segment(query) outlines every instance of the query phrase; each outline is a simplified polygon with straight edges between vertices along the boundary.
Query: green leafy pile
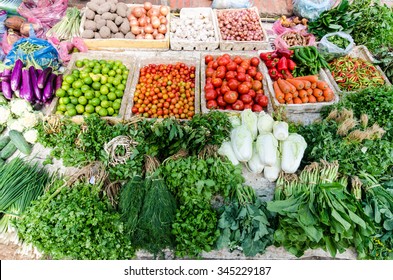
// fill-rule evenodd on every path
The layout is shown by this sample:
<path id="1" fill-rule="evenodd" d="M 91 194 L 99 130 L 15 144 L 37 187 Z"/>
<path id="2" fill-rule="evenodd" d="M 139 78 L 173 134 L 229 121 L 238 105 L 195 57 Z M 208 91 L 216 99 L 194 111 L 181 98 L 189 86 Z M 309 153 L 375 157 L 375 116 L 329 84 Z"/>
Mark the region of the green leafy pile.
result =
<path id="1" fill-rule="evenodd" d="M 377 60 L 376 64 L 378 64 L 386 75 L 390 82 L 393 82 L 393 45 L 389 47 L 388 46 L 384 46 L 378 49 L 374 50 L 373 54 L 374 56 Z"/>
<path id="2" fill-rule="evenodd" d="M 374 233 L 374 226 L 363 210 L 360 202 L 346 190 L 347 183 L 345 177 L 339 178 L 338 173 L 338 164 L 325 162 L 321 164 L 314 163 L 308 166 L 297 176 L 293 174 L 289 175 L 281 175 L 277 182 L 275 193 L 275 200 L 267 203 L 267 209 L 279 214 L 279 225 L 274 234 L 274 240 L 278 245 L 282 245 L 290 252 L 298 257 L 302 256 L 307 249 L 321 248 L 328 251 L 334 258 L 338 252 L 342 252 L 351 247 L 356 247 L 359 256 L 364 256 L 371 237 Z"/>
<path id="3" fill-rule="evenodd" d="M 263 253 L 267 247 L 273 243 L 273 218 L 270 212 L 266 210 L 266 203 L 257 198 L 254 191 L 251 187 L 246 186 L 242 187 L 238 187 L 236 199 L 233 200 L 222 208 L 222 213 L 219 219 L 218 226 L 220 230 L 220 236 L 217 242 L 217 248 L 221 249 L 226 247 L 232 250 L 241 248 L 243 252 L 246 256 L 254 256 L 259 253 Z"/>
<path id="4" fill-rule="evenodd" d="M 63 180 L 57 180 L 50 190 L 33 203 L 16 223 L 19 235 L 23 240 L 38 248 L 42 252 L 54 259 L 63 259 L 112 260 L 129 259 L 133 257 L 134 251 L 124 233 L 123 224 L 120 220 L 120 216 L 112 207 L 106 196 L 102 196 L 100 186 L 86 183 L 76 183 L 70 188 L 64 185 Z"/>

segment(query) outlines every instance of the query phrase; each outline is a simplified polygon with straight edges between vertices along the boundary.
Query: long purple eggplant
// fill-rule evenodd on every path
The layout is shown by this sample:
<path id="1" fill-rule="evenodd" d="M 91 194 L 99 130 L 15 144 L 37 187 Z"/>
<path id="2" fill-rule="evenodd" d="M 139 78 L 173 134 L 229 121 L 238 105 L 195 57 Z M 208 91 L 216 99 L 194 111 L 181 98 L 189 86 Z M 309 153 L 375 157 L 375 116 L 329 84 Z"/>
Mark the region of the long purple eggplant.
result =
<path id="1" fill-rule="evenodd" d="M 22 60 L 18 59 L 15 63 L 14 67 L 12 71 L 10 83 L 12 91 L 16 91 L 20 88 L 21 84 L 22 74 L 23 63 Z"/>
<path id="2" fill-rule="evenodd" d="M 54 92 L 54 85 L 57 75 L 52 73 L 47 80 L 43 93 L 43 102 L 46 102 L 52 99 Z"/>
<path id="3" fill-rule="evenodd" d="M 37 101 L 41 101 L 42 100 L 42 96 L 41 89 L 38 88 L 37 83 L 37 75 L 36 70 L 34 66 L 30 66 L 29 68 L 29 72 L 31 83 L 32 88 L 34 93 L 35 98 Z"/>
<path id="4" fill-rule="evenodd" d="M 12 91 L 10 86 L 10 82 L 8 81 L 3 81 L 2 84 L 2 90 L 3 94 L 6 99 L 11 100 L 12 98 Z"/>
<path id="5" fill-rule="evenodd" d="M 11 75 L 11 69 L 7 68 L 2 72 L 1 78 L 0 80 L 5 81 L 10 81 Z"/>
<path id="6" fill-rule="evenodd" d="M 54 90 L 55 92 L 62 86 L 63 76 L 62 74 L 58 74 L 56 78 L 55 84 L 55 88 Z"/>
<path id="7" fill-rule="evenodd" d="M 35 100 L 32 85 L 30 78 L 29 69 L 25 68 L 23 68 L 22 71 L 22 85 L 20 91 L 20 97 L 32 103 Z"/>
<path id="8" fill-rule="evenodd" d="M 52 73 L 52 69 L 53 68 L 49 67 L 44 70 L 43 71 L 38 77 L 37 84 L 39 89 L 44 89 L 46 85 L 46 82 Z"/>

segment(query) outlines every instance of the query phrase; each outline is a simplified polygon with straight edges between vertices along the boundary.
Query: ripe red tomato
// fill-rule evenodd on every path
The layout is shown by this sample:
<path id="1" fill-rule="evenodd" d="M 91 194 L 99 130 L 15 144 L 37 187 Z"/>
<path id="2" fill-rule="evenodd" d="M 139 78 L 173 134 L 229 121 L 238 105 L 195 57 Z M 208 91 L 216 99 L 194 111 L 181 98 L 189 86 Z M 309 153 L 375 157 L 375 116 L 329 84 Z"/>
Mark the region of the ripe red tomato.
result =
<path id="1" fill-rule="evenodd" d="M 214 89 L 214 87 L 212 83 L 206 83 L 205 87 L 204 88 L 205 91 L 209 90 Z"/>
<path id="2" fill-rule="evenodd" d="M 206 65 L 210 63 L 210 62 L 214 60 L 214 59 L 212 55 L 206 55 L 205 58 L 205 63 Z"/>
<path id="3" fill-rule="evenodd" d="M 230 91 L 224 94 L 224 101 L 227 103 L 231 104 L 235 103 L 238 98 L 238 93 L 234 91 Z"/>
<path id="4" fill-rule="evenodd" d="M 247 94 L 249 92 L 250 88 L 246 83 L 243 83 L 239 85 L 237 89 L 237 91 L 241 94 Z"/>
<path id="5" fill-rule="evenodd" d="M 240 65 L 242 63 L 243 59 L 239 56 L 235 56 L 233 60 L 237 65 Z"/>
<path id="6" fill-rule="evenodd" d="M 205 96 L 206 100 L 215 100 L 217 98 L 217 94 L 216 90 L 213 89 L 205 91 Z"/>
<path id="7" fill-rule="evenodd" d="M 248 109 L 252 109 L 252 105 L 250 104 L 244 104 L 244 110 Z"/>
<path id="8" fill-rule="evenodd" d="M 231 56 L 227 53 L 223 54 L 222 57 L 224 57 L 230 60 L 231 58 Z"/>
<path id="9" fill-rule="evenodd" d="M 217 88 L 216 91 L 217 92 L 217 96 L 218 96 L 222 95 L 221 90 L 221 88 Z"/>
<path id="10" fill-rule="evenodd" d="M 264 92 L 261 88 L 260 90 L 258 90 L 257 89 L 256 94 L 262 94 L 263 96 Z"/>
<path id="11" fill-rule="evenodd" d="M 246 79 L 244 79 L 248 82 L 252 83 L 253 79 L 249 74 L 246 74 Z"/>
<path id="12" fill-rule="evenodd" d="M 236 71 L 237 67 L 237 65 L 234 61 L 230 61 L 226 66 L 228 71 Z"/>
<path id="13" fill-rule="evenodd" d="M 212 67 L 215 71 L 218 67 L 219 66 L 217 61 L 213 61 L 212 66 Z"/>
<path id="14" fill-rule="evenodd" d="M 238 66 L 237 68 L 237 72 L 240 73 L 246 73 L 246 69 L 241 66 Z"/>
<path id="15" fill-rule="evenodd" d="M 225 106 L 225 110 L 232 110 L 233 109 L 231 105 L 232 104 L 229 104 Z"/>
<path id="16" fill-rule="evenodd" d="M 212 85 L 216 88 L 217 88 L 221 87 L 222 83 L 222 79 L 218 77 L 214 78 L 212 78 Z"/>
<path id="17" fill-rule="evenodd" d="M 241 72 L 238 72 L 237 77 L 236 77 L 239 82 L 244 82 L 246 79 L 246 74 Z"/>
<path id="18" fill-rule="evenodd" d="M 234 110 L 238 110 L 240 111 L 244 109 L 244 104 L 241 100 L 237 100 L 232 106 L 232 107 Z"/>
<path id="19" fill-rule="evenodd" d="M 231 90 L 228 85 L 223 83 L 223 85 L 221 87 L 221 93 L 224 94 L 229 91 Z"/>
<path id="20" fill-rule="evenodd" d="M 257 71 L 256 67 L 252 66 L 250 66 L 250 67 L 247 71 L 247 75 L 248 73 L 251 77 L 255 77 L 257 73 Z"/>
<path id="21" fill-rule="evenodd" d="M 225 107 L 227 104 L 224 100 L 223 96 L 219 96 L 218 95 L 217 102 L 220 107 Z"/>
<path id="22" fill-rule="evenodd" d="M 250 62 L 252 66 L 258 67 L 257 66 L 259 65 L 260 61 L 258 57 L 254 57 L 252 58 L 251 58 Z"/>
<path id="23" fill-rule="evenodd" d="M 261 95 L 261 96 L 257 102 L 260 106 L 265 107 L 269 106 L 268 105 L 268 97 L 264 95 Z"/>
<path id="24" fill-rule="evenodd" d="M 234 91 L 235 89 L 236 91 L 240 83 L 235 79 L 232 79 L 228 81 L 228 87 L 232 90 Z"/>
<path id="25" fill-rule="evenodd" d="M 240 96 L 240 100 L 244 102 L 242 103 L 248 104 L 246 103 L 251 103 L 252 101 L 252 97 L 248 94 L 244 94 Z"/>
<path id="26" fill-rule="evenodd" d="M 229 81 L 231 79 L 237 78 L 236 77 L 236 72 L 231 70 L 230 70 L 226 73 L 225 78 L 225 79 Z"/>
<path id="27" fill-rule="evenodd" d="M 260 81 L 256 80 L 254 80 L 252 84 L 252 89 L 256 91 L 260 90 L 262 87 L 262 83 Z"/>
<path id="28" fill-rule="evenodd" d="M 250 92 L 249 90 L 248 95 L 252 96 L 250 97 L 253 98 L 256 96 L 256 92 L 252 89 L 250 89 Z"/>
<path id="29" fill-rule="evenodd" d="M 222 56 L 217 60 L 219 66 L 226 66 L 230 61 L 231 60 L 226 57 Z"/>
<path id="30" fill-rule="evenodd" d="M 223 79 L 225 78 L 226 72 L 226 67 L 224 66 L 218 66 L 216 73 L 216 77 Z"/>
<path id="31" fill-rule="evenodd" d="M 250 82 L 246 80 L 246 81 L 242 83 L 246 84 L 251 90 L 252 86 L 252 82 Z"/>
<path id="32" fill-rule="evenodd" d="M 205 75 L 206 73 L 206 77 L 212 77 L 214 72 L 214 69 L 212 68 L 206 68 Z"/>
<path id="33" fill-rule="evenodd" d="M 214 100 L 210 100 L 206 103 L 208 104 L 206 105 L 208 109 L 214 109 L 218 107 L 218 105 L 216 101 Z"/>
<path id="34" fill-rule="evenodd" d="M 246 70 L 248 70 L 250 66 L 250 61 L 245 59 L 246 60 L 242 60 L 244 61 L 239 65 L 241 66 Z"/>
<path id="35" fill-rule="evenodd" d="M 257 73 L 254 78 L 255 79 L 259 81 L 262 81 L 263 77 L 263 74 L 261 72 L 257 72 Z"/>
<path id="36" fill-rule="evenodd" d="M 260 105 L 256 104 L 255 103 L 252 107 L 252 111 L 255 112 L 261 112 L 263 109 Z"/>

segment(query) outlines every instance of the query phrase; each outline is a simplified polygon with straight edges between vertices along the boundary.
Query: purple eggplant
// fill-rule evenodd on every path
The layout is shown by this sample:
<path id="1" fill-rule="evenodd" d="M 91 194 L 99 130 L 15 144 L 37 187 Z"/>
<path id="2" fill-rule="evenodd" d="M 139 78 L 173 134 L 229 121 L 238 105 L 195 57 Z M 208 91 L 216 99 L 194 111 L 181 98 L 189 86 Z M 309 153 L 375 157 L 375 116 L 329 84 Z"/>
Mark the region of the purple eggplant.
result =
<path id="1" fill-rule="evenodd" d="M 18 59 L 15 63 L 14 67 L 12 71 L 10 83 L 12 91 L 16 91 L 20 88 L 21 84 L 22 74 L 23 63 L 22 60 Z"/>
<path id="2" fill-rule="evenodd" d="M 25 68 L 23 68 L 22 71 L 22 85 L 20 89 L 20 98 L 23 98 L 31 103 L 35 100 L 34 96 L 34 92 L 33 90 L 31 81 L 30 76 L 29 69 Z"/>
<path id="3" fill-rule="evenodd" d="M 37 83 L 37 75 L 36 70 L 34 66 L 30 66 L 29 68 L 29 72 L 31 83 L 35 98 L 37 101 L 41 101 L 42 100 L 42 96 L 41 89 L 38 88 Z"/>
<path id="4" fill-rule="evenodd" d="M 12 91 L 10 86 L 10 82 L 8 81 L 3 81 L 2 84 L 2 90 L 3 94 L 6 99 L 11 100 L 12 98 Z"/>
<path id="5" fill-rule="evenodd" d="M 9 81 L 11 77 L 11 69 L 6 68 L 1 74 L 1 78 L 0 80 L 5 81 Z"/>
<path id="6" fill-rule="evenodd" d="M 49 78 L 52 73 L 52 69 L 53 68 L 49 67 L 44 70 L 43 71 L 38 77 L 37 83 L 38 87 L 38 88 L 43 89 L 46 87 L 46 82 Z"/>
<path id="7" fill-rule="evenodd" d="M 47 80 L 43 93 L 43 102 L 46 102 L 53 98 L 54 91 L 54 85 L 56 78 L 56 74 L 51 74 Z"/>
<path id="8" fill-rule="evenodd" d="M 55 83 L 55 87 L 54 91 L 56 92 L 62 85 L 63 78 L 62 74 L 58 74 L 60 75 L 57 75 Z"/>

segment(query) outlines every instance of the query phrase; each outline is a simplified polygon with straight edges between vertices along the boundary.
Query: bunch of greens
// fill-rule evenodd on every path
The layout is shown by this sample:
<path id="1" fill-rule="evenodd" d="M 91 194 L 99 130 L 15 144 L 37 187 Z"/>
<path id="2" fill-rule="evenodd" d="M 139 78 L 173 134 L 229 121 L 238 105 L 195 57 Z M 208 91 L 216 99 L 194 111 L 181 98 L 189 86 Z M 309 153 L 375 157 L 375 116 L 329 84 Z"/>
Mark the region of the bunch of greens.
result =
<path id="1" fill-rule="evenodd" d="M 349 40 L 340 36 L 335 35 L 333 36 L 329 36 L 327 40 L 337 46 L 342 49 L 346 49 L 350 42 L 349 41 Z"/>
<path id="2" fill-rule="evenodd" d="M 95 260 L 102 259 L 109 260 L 130 259 L 134 254 L 134 250 L 131 246 L 129 240 L 124 236 L 123 224 L 120 220 L 120 216 L 112 207 L 107 197 L 101 195 L 101 185 L 92 185 L 88 183 L 77 182 L 70 187 L 66 186 L 62 180 L 57 180 L 49 190 L 29 207 L 21 218 L 16 221 L 18 232 L 21 238 L 32 245 L 45 254 L 55 259 L 82 259 Z"/>
<path id="3" fill-rule="evenodd" d="M 343 0 L 339 5 L 329 10 L 323 12 L 318 19 L 312 22 L 309 22 L 308 28 L 308 32 L 314 34 L 319 40 L 327 34 L 335 32 L 342 31 L 347 33 L 351 33 L 356 25 L 360 17 L 360 13 L 355 11 L 351 11 L 350 6 L 348 0 Z"/>
<path id="4" fill-rule="evenodd" d="M 384 72 L 389 80 L 393 83 L 393 45 L 389 47 L 385 46 L 375 50 L 374 51 L 373 53 L 376 59 L 378 60 L 377 63 L 381 68 Z"/>
<path id="5" fill-rule="evenodd" d="M 263 253 L 267 247 L 273 243 L 273 235 L 274 229 L 272 228 L 273 220 L 270 212 L 266 211 L 266 203 L 257 198 L 254 191 L 251 187 L 246 186 L 242 187 L 238 187 L 236 198 L 226 205 L 221 208 L 222 213 L 218 222 L 218 227 L 220 230 L 220 236 L 217 241 L 217 248 L 220 249 L 227 247 L 231 250 L 241 248 L 243 252 L 247 256 L 254 256 L 259 253 Z"/>
<path id="6" fill-rule="evenodd" d="M 306 167 L 298 176 L 294 174 L 286 175 L 281 174 L 277 182 L 274 201 L 268 202 L 267 209 L 279 214 L 279 225 L 274 235 L 274 239 L 277 244 L 282 245 L 290 252 L 298 257 L 302 256 L 307 248 L 321 248 L 328 251 L 334 258 L 338 252 L 342 252 L 351 247 L 356 247 L 359 256 L 364 256 L 372 234 L 374 234 L 374 226 L 363 210 L 359 201 L 346 190 L 347 182 L 346 177 L 338 177 L 338 164 L 325 162 L 321 164 L 314 163 Z"/>

